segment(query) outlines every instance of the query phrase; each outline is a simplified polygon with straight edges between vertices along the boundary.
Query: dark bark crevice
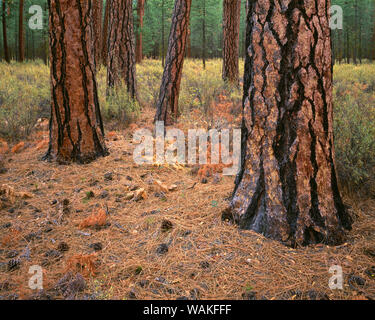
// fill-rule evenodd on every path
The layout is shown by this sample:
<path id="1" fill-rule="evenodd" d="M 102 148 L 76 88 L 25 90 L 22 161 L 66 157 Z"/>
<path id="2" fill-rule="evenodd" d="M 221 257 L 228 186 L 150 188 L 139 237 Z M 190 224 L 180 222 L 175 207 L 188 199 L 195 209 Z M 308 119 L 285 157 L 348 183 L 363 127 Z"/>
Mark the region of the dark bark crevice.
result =
<path id="1" fill-rule="evenodd" d="M 248 2 L 247 31 L 247 53 L 245 65 L 242 138 L 242 167 L 236 179 L 236 186 L 230 206 L 224 213 L 225 218 L 231 216 L 240 227 L 253 230 L 292 246 L 323 242 L 329 244 L 338 244 L 345 240 L 345 229 L 350 229 L 351 220 L 344 206 L 338 189 L 334 163 L 332 109 L 332 72 L 328 4 L 315 3 L 308 5 L 296 0 L 283 5 L 280 1 Z"/>

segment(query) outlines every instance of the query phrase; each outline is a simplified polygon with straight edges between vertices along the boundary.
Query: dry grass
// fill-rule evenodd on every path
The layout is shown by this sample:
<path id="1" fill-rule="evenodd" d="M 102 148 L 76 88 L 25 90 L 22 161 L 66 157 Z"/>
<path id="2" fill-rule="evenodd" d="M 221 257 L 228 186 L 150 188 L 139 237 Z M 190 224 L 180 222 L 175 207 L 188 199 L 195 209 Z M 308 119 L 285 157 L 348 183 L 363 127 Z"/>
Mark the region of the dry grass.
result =
<path id="1" fill-rule="evenodd" d="M 17 154 L 8 154 L 6 161 L 7 173 L 1 176 L 1 182 L 34 195 L 29 199 L 19 199 L 14 203 L 4 202 L 0 214 L 0 226 L 3 239 L 0 250 L 0 262 L 7 263 L 10 250 L 17 250 L 20 257 L 27 248 L 31 251 L 29 259 L 21 258 L 20 268 L 14 271 L 0 271 L 0 283 L 9 280 L 13 286 L 10 291 L 18 294 L 20 298 L 27 299 L 33 293 L 28 287 L 28 268 L 33 265 L 43 265 L 46 291 L 51 287 L 69 270 L 82 273 L 86 278 L 88 286 L 83 294 L 99 299 L 128 299 L 130 292 L 139 299 L 175 299 L 182 296 L 204 299 L 241 299 L 243 295 L 253 291 L 258 299 L 306 299 L 315 294 L 319 297 L 326 295 L 331 299 L 358 299 L 375 297 L 375 280 L 366 274 L 366 270 L 375 265 L 375 200 L 345 199 L 356 218 L 356 222 L 346 244 L 339 247 L 329 247 L 321 245 L 304 248 L 290 249 L 250 231 L 244 231 L 226 222 L 222 222 L 220 213 L 227 205 L 226 199 L 233 191 L 233 178 L 225 177 L 216 185 L 210 177 L 208 184 L 201 184 L 197 176 L 191 174 L 190 168 L 158 167 L 140 167 L 134 164 L 132 156 L 131 130 L 111 134 L 107 144 L 112 154 L 89 165 L 60 166 L 39 161 L 42 151 L 34 144 Z M 345 275 L 344 291 L 332 291 L 328 288 L 329 268 L 336 264 L 341 265 Z M 57 247 L 62 242 L 68 243 L 69 250 L 50 264 L 45 253 Z M 125 195 L 132 189 L 137 190 L 144 189 L 149 197 L 135 200 L 124 200 Z M 153 110 L 145 110 L 139 126 L 151 124 Z M 350 279 L 351 275 L 359 276 L 366 280 L 364 287 L 356 288 Z M 178 189 L 171 192 L 164 191 L 165 197 L 160 197 L 161 185 L 165 186 L 176 185 Z M 90 244 L 101 243 L 103 249 L 95 253 Z M 104 174 L 112 171 L 113 181 L 104 180 Z M 168 252 L 161 254 L 160 244 L 168 245 Z M 87 193 L 92 191 L 95 197 L 87 199 Z M 108 197 L 100 198 L 104 190 L 108 192 Z M 10 221 L 12 228 L 1 227 Z M 98 225 L 102 226 L 83 230 L 81 228 Z M 13 234 L 14 230 L 18 230 L 16 242 Z M 1 291 L 0 295 L 5 296 L 8 292 Z"/>

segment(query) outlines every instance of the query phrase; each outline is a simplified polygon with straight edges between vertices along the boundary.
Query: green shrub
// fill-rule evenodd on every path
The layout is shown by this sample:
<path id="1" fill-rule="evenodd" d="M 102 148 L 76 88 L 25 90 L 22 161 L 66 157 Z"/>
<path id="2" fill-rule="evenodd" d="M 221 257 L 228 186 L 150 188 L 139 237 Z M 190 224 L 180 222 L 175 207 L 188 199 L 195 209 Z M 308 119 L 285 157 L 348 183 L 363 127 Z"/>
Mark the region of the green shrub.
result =
<path id="1" fill-rule="evenodd" d="M 335 67 L 334 94 L 334 124 L 336 157 L 336 161 L 341 183 L 350 193 L 355 192 L 360 192 L 375 195 L 375 96 L 374 92 L 375 76 L 375 65 L 352 66 L 348 65 Z"/>
<path id="2" fill-rule="evenodd" d="M 49 117 L 50 101 L 49 76 L 49 72 L 47 67 L 38 61 L 37 63 L 25 63 L 27 64 L 14 63 L 10 64 L 0 63 L 0 72 L 1 76 L 0 87 L 0 135 L 10 140 L 16 140 L 28 136 L 31 132 L 38 119 L 42 117 Z"/>

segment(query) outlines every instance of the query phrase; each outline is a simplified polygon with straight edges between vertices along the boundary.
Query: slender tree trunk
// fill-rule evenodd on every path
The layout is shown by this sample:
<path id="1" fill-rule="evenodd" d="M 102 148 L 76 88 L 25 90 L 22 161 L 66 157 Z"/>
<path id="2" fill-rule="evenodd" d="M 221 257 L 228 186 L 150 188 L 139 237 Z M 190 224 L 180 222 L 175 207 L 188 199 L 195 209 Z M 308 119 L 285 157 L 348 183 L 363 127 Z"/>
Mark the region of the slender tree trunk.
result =
<path id="1" fill-rule="evenodd" d="M 187 58 L 191 58 L 191 34 L 190 21 L 189 23 L 188 30 L 187 41 L 186 56 Z"/>
<path id="2" fill-rule="evenodd" d="M 203 68 L 205 71 L 206 67 L 206 28 L 206 0 L 202 0 L 203 5 L 202 12 L 203 19 L 202 20 L 202 56 Z"/>
<path id="3" fill-rule="evenodd" d="M 94 60 L 95 70 L 96 70 L 100 64 L 101 63 L 102 47 L 102 24 L 103 4 L 103 0 L 94 0 L 93 3 L 93 19 L 94 41 L 94 54 L 95 62 Z"/>
<path id="4" fill-rule="evenodd" d="M 355 18 L 354 25 L 354 36 L 353 53 L 353 62 L 356 66 L 357 64 L 357 58 L 358 40 L 358 4 L 357 0 L 355 0 L 354 7 L 355 11 L 354 20 Z"/>
<path id="5" fill-rule="evenodd" d="M 43 35 L 45 39 L 44 40 L 44 61 L 46 65 L 48 65 L 49 51 L 49 44 L 48 33 L 48 29 L 45 34 L 43 30 Z M 48 5 L 46 2 L 44 6 L 44 10 L 47 14 L 48 10 Z"/>
<path id="6" fill-rule="evenodd" d="M 22 62 L 24 61 L 25 57 L 25 47 L 24 40 L 25 42 L 24 31 L 23 23 L 24 17 L 24 0 L 19 0 L 19 61 Z"/>
<path id="7" fill-rule="evenodd" d="M 338 54 L 337 58 L 340 65 L 341 64 L 343 56 L 343 52 L 342 45 L 343 45 L 342 40 L 342 30 L 338 30 Z"/>
<path id="8" fill-rule="evenodd" d="M 143 30 L 143 24 L 144 10 L 145 0 L 138 0 L 137 7 L 137 14 L 138 22 L 137 20 L 138 29 L 136 43 L 136 61 L 137 63 L 141 63 L 143 59 L 143 34 L 142 36 Z"/>
<path id="9" fill-rule="evenodd" d="M 346 33 L 346 56 L 347 64 L 350 64 L 350 45 L 349 30 L 347 30 Z"/>
<path id="10" fill-rule="evenodd" d="M 358 52 L 358 56 L 360 64 L 362 64 L 362 25 L 361 18 L 359 18 L 359 35 Z"/>
<path id="11" fill-rule="evenodd" d="M 224 39 L 223 50 L 223 80 L 239 85 L 239 44 L 240 22 L 241 0 L 224 0 L 223 6 L 224 10 L 223 19 L 223 35 Z"/>
<path id="12" fill-rule="evenodd" d="M 18 28 L 17 29 L 18 23 L 18 17 L 15 13 L 14 18 L 14 27 L 15 25 L 14 32 L 14 38 L 13 36 L 14 42 L 14 60 L 19 61 L 19 54 L 18 37 L 18 32 L 17 34 Z"/>
<path id="13" fill-rule="evenodd" d="M 223 218 L 232 218 L 243 228 L 252 230 L 289 245 L 306 245 L 316 243 L 338 244 L 343 242 L 345 237 L 345 229 L 350 229 L 351 221 L 341 199 L 336 175 L 333 136 L 331 45 L 329 23 L 330 0 L 312 1 L 308 6 L 298 1 L 289 1 L 281 8 L 279 2 L 269 1 L 251 1 L 248 19 L 247 38 L 248 54 L 246 58 L 243 113 L 242 166 L 236 180 L 236 186 L 230 206 L 223 214 Z"/>
<path id="14" fill-rule="evenodd" d="M 50 142 L 48 151 L 45 157 L 46 160 L 55 160 L 61 163 L 67 163 L 71 162 L 86 163 L 108 154 L 104 141 L 104 130 L 100 112 L 94 68 L 94 52 L 93 47 L 94 43 L 92 25 L 92 0 L 48 0 L 49 10 L 49 37 L 50 49 L 51 99 Z"/>
<path id="15" fill-rule="evenodd" d="M 162 0 L 162 54 L 161 52 L 162 58 L 162 65 L 164 68 L 165 64 L 165 0 Z"/>
<path id="16" fill-rule="evenodd" d="M 178 103 L 180 86 L 185 52 L 191 6 L 191 0 L 176 0 L 172 19 L 172 23 L 165 66 L 162 81 L 156 112 L 155 121 L 164 121 L 166 125 L 171 124 L 178 116 Z"/>
<path id="17" fill-rule="evenodd" d="M 109 17 L 109 26 L 108 30 L 109 34 L 108 41 L 107 82 L 107 87 L 111 88 L 118 85 L 123 79 L 126 85 L 128 93 L 133 99 L 137 99 L 136 84 L 136 73 L 135 50 L 135 44 L 133 24 L 132 0 L 112 0 Z"/>
<path id="18" fill-rule="evenodd" d="M 4 56 L 5 61 L 8 63 L 10 63 L 9 49 L 8 47 L 7 34 L 6 15 L 6 0 L 2 0 L 2 19 L 3 37 Z"/>
<path id="19" fill-rule="evenodd" d="M 109 14 L 111 2 L 113 0 L 107 0 L 106 2 L 105 11 L 102 34 L 102 61 L 103 65 L 107 66 L 108 52 L 108 30 L 109 18 Z"/>

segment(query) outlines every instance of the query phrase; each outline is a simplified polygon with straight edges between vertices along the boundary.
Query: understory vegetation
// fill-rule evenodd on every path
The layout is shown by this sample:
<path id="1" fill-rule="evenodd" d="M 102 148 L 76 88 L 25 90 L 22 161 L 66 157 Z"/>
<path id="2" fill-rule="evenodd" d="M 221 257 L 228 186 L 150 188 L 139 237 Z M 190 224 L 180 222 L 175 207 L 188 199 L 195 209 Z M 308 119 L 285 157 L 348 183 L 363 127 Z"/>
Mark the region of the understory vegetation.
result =
<path id="1" fill-rule="evenodd" d="M 356 66 L 347 64 L 335 65 L 334 74 L 334 123 L 336 151 L 336 160 L 341 183 L 350 193 L 357 192 L 375 195 L 374 179 L 375 167 L 375 64 L 369 64 Z M 29 136 L 40 118 L 49 118 L 50 104 L 49 69 L 41 60 L 33 63 L 20 64 L 14 62 L 10 64 L 0 63 L 0 72 L 2 79 L 0 86 L 0 137 L 11 143 L 25 139 Z M 100 69 L 97 76 L 100 104 L 104 121 L 108 130 L 121 129 L 136 121 L 140 114 L 142 106 L 156 106 L 163 70 L 160 60 L 146 60 L 141 64 L 137 66 L 137 81 L 139 102 L 132 101 L 127 95 L 125 86 L 118 88 L 106 98 L 106 71 L 104 67 Z M 209 123 L 209 114 L 214 111 L 222 95 L 240 108 L 242 99 L 242 88 L 228 87 L 221 79 L 222 61 L 218 59 L 209 60 L 204 71 L 200 60 L 189 59 L 185 63 L 180 95 L 180 110 L 183 119 L 189 118 L 189 114 L 199 112 L 204 122 Z M 240 64 L 240 74 L 243 74 L 243 60 Z"/>

